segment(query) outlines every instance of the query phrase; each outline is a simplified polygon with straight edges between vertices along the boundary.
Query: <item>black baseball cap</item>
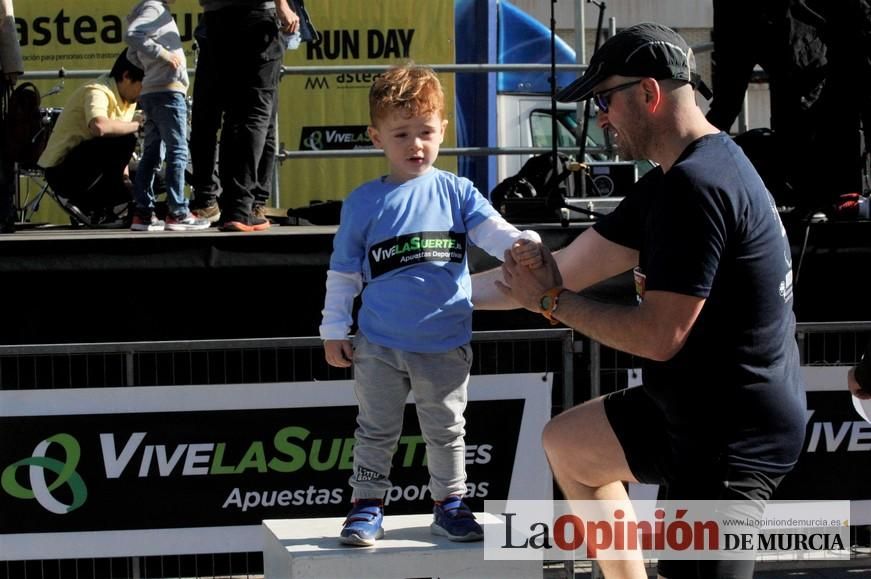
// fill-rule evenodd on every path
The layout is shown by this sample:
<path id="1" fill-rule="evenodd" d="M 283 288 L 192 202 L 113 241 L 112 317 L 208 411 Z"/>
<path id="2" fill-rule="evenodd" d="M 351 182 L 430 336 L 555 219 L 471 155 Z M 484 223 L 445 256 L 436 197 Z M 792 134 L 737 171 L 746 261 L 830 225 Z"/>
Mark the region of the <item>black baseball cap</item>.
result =
<path id="1" fill-rule="evenodd" d="M 609 39 L 594 53 L 584 74 L 558 93 L 555 98 L 561 102 L 575 102 L 591 98 L 595 86 L 609 77 L 615 75 L 631 77 L 649 77 L 657 80 L 672 79 L 686 81 L 696 87 L 708 98 L 710 93 L 697 74 L 694 55 L 692 50 L 677 32 L 660 24 L 647 22 L 634 25 L 619 32 Z"/>

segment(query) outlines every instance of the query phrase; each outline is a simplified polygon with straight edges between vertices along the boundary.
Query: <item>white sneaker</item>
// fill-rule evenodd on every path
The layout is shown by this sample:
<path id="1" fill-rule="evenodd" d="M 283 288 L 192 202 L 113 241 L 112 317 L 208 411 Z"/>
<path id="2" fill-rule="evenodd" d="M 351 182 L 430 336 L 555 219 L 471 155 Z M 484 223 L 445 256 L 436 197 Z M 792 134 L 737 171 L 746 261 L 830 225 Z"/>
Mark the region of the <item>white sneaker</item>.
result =
<path id="1" fill-rule="evenodd" d="M 154 231 L 163 231 L 165 227 L 164 221 L 160 220 L 153 214 L 149 218 L 140 216 L 139 214 L 135 214 L 131 223 L 130 229 L 134 231 L 145 231 L 149 232 Z"/>
<path id="2" fill-rule="evenodd" d="M 166 223 L 166 229 L 176 231 L 204 230 L 210 228 L 211 222 L 207 219 L 195 217 L 190 211 L 186 216 L 180 218 L 170 215 L 167 216 Z"/>

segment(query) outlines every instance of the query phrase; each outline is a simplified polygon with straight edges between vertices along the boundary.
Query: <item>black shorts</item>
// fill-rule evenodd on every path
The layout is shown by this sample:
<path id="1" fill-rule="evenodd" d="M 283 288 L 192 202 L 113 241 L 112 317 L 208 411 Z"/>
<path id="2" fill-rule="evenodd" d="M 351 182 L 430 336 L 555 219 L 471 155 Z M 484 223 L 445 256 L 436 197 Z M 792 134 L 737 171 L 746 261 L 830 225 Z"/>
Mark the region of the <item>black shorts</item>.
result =
<path id="1" fill-rule="evenodd" d="M 659 408 L 640 386 L 618 391 L 606 396 L 604 405 L 607 417 L 623 449 L 631 471 L 639 482 L 660 485 L 658 498 L 662 500 L 714 500 L 757 501 L 763 503 L 769 499 L 784 476 L 731 467 L 722 459 L 722 452 L 716 444 L 705 443 L 703 437 L 681 436 L 673 431 Z M 659 574 L 669 579 L 701 578 L 708 579 L 744 579 L 753 577 L 754 560 L 705 560 L 699 561 L 661 560 L 658 565 Z"/>

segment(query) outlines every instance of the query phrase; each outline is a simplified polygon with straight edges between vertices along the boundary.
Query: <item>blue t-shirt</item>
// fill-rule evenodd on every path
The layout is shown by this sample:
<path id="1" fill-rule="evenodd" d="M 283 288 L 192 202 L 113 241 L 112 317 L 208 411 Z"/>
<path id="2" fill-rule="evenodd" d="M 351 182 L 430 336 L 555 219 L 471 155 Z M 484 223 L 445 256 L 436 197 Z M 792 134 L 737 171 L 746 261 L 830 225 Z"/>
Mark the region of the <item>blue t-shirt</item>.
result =
<path id="1" fill-rule="evenodd" d="M 681 351 L 667 362 L 644 361 L 643 386 L 663 411 L 677 445 L 714 447 L 728 464 L 774 473 L 789 472 L 801 452 L 807 416 L 795 330 L 790 246 L 771 195 L 741 149 L 724 133 L 702 137 L 690 145 L 667 173 L 658 168 L 647 174 L 614 212 L 594 226 L 597 232 L 613 242 L 639 250 L 639 266 L 636 270 L 636 288 L 642 291 L 659 290 L 706 298 L 705 304 Z"/>
<path id="2" fill-rule="evenodd" d="M 444 352 L 470 342 L 472 329 L 471 281 L 467 261 L 467 232 L 498 213 L 468 179 L 434 168 L 425 174 L 400 184 L 391 183 L 381 179 L 371 181 L 355 189 L 343 203 L 340 225 L 335 237 L 330 269 L 338 272 L 362 274 L 364 286 L 358 320 L 359 329 L 369 341 L 383 346 L 411 352 Z"/>

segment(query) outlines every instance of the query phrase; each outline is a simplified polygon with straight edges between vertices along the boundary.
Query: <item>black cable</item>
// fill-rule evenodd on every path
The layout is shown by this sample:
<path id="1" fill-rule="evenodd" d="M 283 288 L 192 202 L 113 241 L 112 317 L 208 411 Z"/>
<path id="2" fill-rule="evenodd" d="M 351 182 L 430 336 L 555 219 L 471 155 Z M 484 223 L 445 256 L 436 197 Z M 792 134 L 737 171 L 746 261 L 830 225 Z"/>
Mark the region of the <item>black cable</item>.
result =
<path id="1" fill-rule="evenodd" d="M 793 294 L 796 295 L 802 263 L 806 252 L 811 226 L 811 219 L 807 221 L 801 248 L 796 266 L 794 269 Z"/>

